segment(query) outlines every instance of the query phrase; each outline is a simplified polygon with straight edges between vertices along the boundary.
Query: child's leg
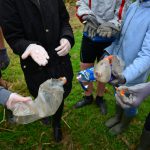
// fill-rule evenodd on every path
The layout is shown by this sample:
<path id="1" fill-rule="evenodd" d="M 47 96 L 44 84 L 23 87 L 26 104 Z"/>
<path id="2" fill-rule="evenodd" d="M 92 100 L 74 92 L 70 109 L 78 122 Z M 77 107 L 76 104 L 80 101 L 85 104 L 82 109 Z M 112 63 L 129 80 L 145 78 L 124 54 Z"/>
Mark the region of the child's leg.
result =
<path id="1" fill-rule="evenodd" d="M 103 115 L 107 114 L 107 108 L 105 100 L 104 101 L 103 97 L 105 90 L 105 84 L 103 83 L 97 82 L 97 90 L 96 103 L 100 108 L 101 115 L 102 113 Z"/>

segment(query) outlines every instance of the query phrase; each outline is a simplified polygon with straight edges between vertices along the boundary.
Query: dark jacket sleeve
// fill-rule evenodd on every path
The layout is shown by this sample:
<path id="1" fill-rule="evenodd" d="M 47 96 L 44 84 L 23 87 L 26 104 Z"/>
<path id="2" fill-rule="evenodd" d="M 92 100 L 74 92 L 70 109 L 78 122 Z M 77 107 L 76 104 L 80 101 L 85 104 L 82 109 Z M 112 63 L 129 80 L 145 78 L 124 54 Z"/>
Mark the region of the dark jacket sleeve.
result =
<path id="1" fill-rule="evenodd" d="M 59 7 L 60 12 L 58 13 L 60 13 L 61 25 L 61 38 L 65 38 L 68 39 L 71 45 L 72 48 L 74 44 L 74 37 L 72 29 L 70 24 L 69 21 L 70 17 L 69 19 L 69 15 L 67 11 L 64 3 L 63 0 L 59 0 L 59 5 L 60 9 Z"/>
<path id="2" fill-rule="evenodd" d="M 34 42 L 30 41 L 29 41 L 25 39 L 23 32 L 23 27 L 21 21 L 21 20 L 17 11 L 16 5 L 14 0 L 0 0 L 0 19 L 1 25 L 4 35 L 5 38 L 8 43 L 14 52 L 15 53 L 19 55 L 22 55 L 23 53 L 29 45 L 30 44 Z"/>
<path id="3" fill-rule="evenodd" d="M 0 104 L 5 105 L 6 105 L 7 100 L 8 100 L 11 93 L 11 92 L 7 90 L 0 86 Z"/>

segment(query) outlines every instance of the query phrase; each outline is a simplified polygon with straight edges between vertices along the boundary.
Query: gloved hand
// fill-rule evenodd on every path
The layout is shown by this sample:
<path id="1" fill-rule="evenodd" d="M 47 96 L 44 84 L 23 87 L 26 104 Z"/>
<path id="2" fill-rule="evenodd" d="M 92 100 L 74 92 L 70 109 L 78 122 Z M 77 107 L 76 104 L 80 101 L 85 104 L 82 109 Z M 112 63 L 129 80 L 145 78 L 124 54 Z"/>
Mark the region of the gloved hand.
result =
<path id="1" fill-rule="evenodd" d="M 13 110 L 13 106 L 14 107 L 16 103 L 21 102 L 28 102 L 32 101 L 31 97 L 24 97 L 16 93 L 12 93 L 9 97 L 8 101 L 6 103 L 7 108 L 11 110 Z"/>
<path id="2" fill-rule="evenodd" d="M 67 81 L 67 80 L 64 76 L 63 78 L 55 79 L 50 79 L 46 81 L 40 85 L 37 98 L 33 101 L 29 101 L 19 102 L 14 105 L 15 106 L 10 109 L 13 111 L 14 118 L 13 116 L 13 121 L 19 124 L 27 124 L 42 118 L 44 118 L 55 114 L 62 102 L 63 98 L 64 90 L 63 86 Z"/>
<path id="3" fill-rule="evenodd" d="M 112 84 L 114 86 L 118 86 L 120 84 L 125 84 L 126 80 L 124 76 L 121 74 L 113 74 L 114 79 L 111 81 L 110 80 L 110 84 Z"/>
<path id="4" fill-rule="evenodd" d="M 88 36 L 91 38 L 93 38 L 96 34 L 97 29 L 99 25 L 99 24 L 95 16 L 91 15 L 86 15 L 81 18 L 85 21 L 83 21 L 84 25 L 84 27 L 83 31 L 88 33 Z"/>
<path id="5" fill-rule="evenodd" d="M 4 47 L 4 49 L 0 49 L 0 70 L 2 70 L 6 69 L 9 64 L 10 61 L 8 55 L 7 56 L 7 51 Z"/>
<path id="6" fill-rule="evenodd" d="M 120 31 L 119 27 L 117 27 L 112 23 L 108 22 L 104 22 L 106 23 L 102 23 L 101 26 L 100 24 L 97 30 L 97 34 L 102 37 L 110 38 L 116 36 L 119 31 Z"/>
<path id="7" fill-rule="evenodd" d="M 134 107 L 138 107 L 147 96 L 150 95 L 150 82 L 146 83 L 138 84 L 137 85 L 129 87 L 125 86 L 120 86 L 117 91 L 116 98 L 118 103 L 124 108 Z M 123 92 L 126 93 L 128 94 L 121 94 L 124 93 L 121 91 L 125 91 Z"/>
<path id="8" fill-rule="evenodd" d="M 71 44 L 70 43 L 67 39 L 63 38 L 60 40 L 60 46 L 59 46 L 56 48 L 54 49 L 56 50 L 58 55 L 60 56 L 64 56 L 68 54 L 71 48 Z"/>
<path id="9" fill-rule="evenodd" d="M 40 66 L 45 66 L 48 62 L 49 57 L 47 52 L 46 51 L 42 46 L 35 44 L 30 44 L 22 55 L 22 57 L 21 55 L 22 59 L 26 59 L 27 57 L 31 56 L 34 61 Z"/>

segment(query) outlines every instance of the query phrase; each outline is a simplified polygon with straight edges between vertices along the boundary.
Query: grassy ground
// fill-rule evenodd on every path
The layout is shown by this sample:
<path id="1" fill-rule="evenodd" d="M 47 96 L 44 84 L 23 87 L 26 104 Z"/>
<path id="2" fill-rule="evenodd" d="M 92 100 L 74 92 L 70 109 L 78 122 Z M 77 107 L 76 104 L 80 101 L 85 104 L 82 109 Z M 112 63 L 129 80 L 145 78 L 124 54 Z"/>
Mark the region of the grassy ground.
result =
<path id="1" fill-rule="evenodd" d="M 114 113 L 115 100 L 113 94 L 113 90 L 111 86 L 107 84 L 107 91 L 104 96 L 107 102 L 108 106 L 108 113 L 106 116 L 102 116 L 99 111 L 94 102 L 92 105 L 79 109 L 73 109 L 72 107 L 83 95 L 83 91 L 77 81 L 76 76 L 79 70 L 79 52 L 81 40 L 81 24 L 76 20 L 73 10 L 71 13 L 71 23 L 74 28 L 76 43 L 74 47 L 71 52 L 71 57 L 73 64 L 74 73 L 73 88 L 70 96 L 66 99 L 65 104 L 64 112 L 62 120 L 63 137 L 63 141 L 59 144 L 55 143 L 53 139 L 52 133 L 51 126 L 43 126 L 39 121 L 26 125 L 11 125 L 6 122 L 0 123 L 0 150 L 63 150 L 121 150 L 134 149 L 138 142 L 143 126 L 145 118 L 149 111 L 149 105 L 147 100 L 139 109 L 139 115 L 134 119 L 129 128 L 126 132 L 121 135 L 117 136 L 111 136 L 108 131 L 108 129 L 104 126 L 104 122 Z M 3 71 L 3 78 L 7 80 L 10 84 L 10 89 L 19 93 L 26 96 L 29 95 L 24 79 L 22 72 L 19 65 L 19 60 L 17 56 L 13 54 L 9 48 L 9 55 L 11 59 L 11 63 L 7 70 Z M 2 120 L 3 114 L 3 106 L 0 109 L 0 117 Z"/>

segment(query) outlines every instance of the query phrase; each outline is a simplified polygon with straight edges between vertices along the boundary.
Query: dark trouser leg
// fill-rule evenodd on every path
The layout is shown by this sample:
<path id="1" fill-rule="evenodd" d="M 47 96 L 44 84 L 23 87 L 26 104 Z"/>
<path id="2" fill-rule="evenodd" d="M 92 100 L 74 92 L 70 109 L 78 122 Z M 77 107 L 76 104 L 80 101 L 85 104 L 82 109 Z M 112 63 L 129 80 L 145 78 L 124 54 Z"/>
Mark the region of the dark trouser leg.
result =
<path id="1" fill-rule="evenodd" d="M 64 101 L 65 100 L 63 100 L 59 108 L 55 114 L 53 116 L 53 126 L 55 126 L 60 127 L 62 114 L 63 113 Z"/>
<path id="2" fill-rule="evenodd" d="M 61 119 L 63 111 L 64 104 L 64 100 L 63 100 L 59 108 L 55 114 L 53 116 L 53 128 L 54 132 L 53 130 L 54 134 L 54 137 L 56 142 L 60 142 L 62 139 L 61 123 Z"/>
<path id="3" fill-rule="evenodd" d="M 150 148 L 150 112 L 148 116 L 147 116 L 143 131 L 142 130 L 142 134 L 140 138 L 140 143 L 137 149 L 138 150 L 149 150 Z"/>

